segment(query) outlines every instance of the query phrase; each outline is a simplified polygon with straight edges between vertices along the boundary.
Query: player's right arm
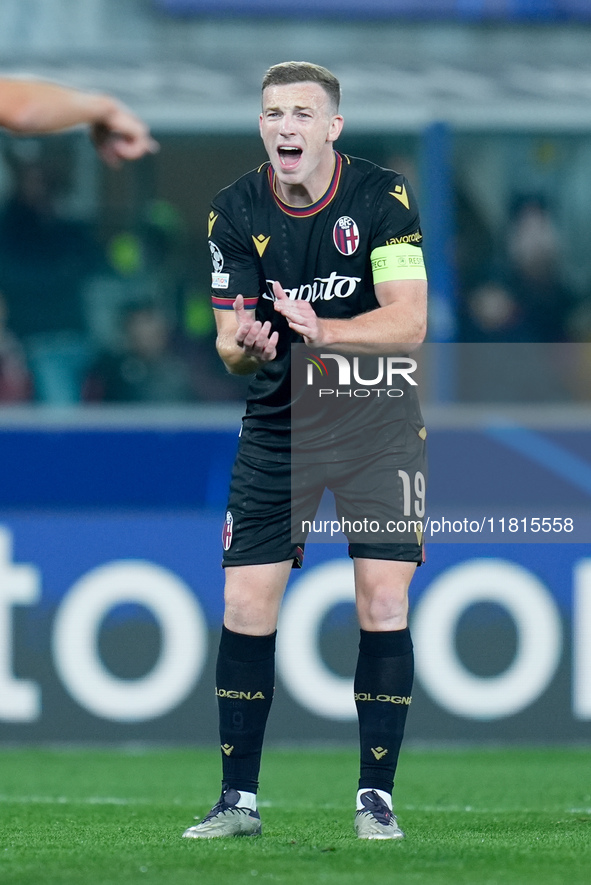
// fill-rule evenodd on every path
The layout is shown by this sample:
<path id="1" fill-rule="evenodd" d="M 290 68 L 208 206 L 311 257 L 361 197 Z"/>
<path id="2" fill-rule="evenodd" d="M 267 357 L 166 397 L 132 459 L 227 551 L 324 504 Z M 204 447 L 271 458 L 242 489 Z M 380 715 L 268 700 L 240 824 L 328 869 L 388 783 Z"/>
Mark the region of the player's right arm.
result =
<path id="1" fill-rule="evenodd" d="M 215 311 L 217 331 L 216 347 L 219 355 L 230 373 L 240 375 L 252 374 L 257 371 L 262 364 L 275 359 L 278 339 L 278 331 L 272 332 L 270 321 L 262 323 L 255 318 L 255 311 L 245 309 L 243 295 L 238 295 L 234 302 L 232 311 Z"/>
<path id="2" fill-rule="evenodd" d="M 219 193 L 213 202 L 208 219 L 208 233 L 212 262 L 212 300 L 217 330 L 216 349 L 230 374 L 245 375 L 256 373 L 263 364 L 275 359 L 277 353 L 278 333 L 273 331 L 271 322 L 257 319 L 257 307 L 260 295 L 264 288 L 264 275 L 253 242 L 251 223 L 253 197 L 250 191 L 252 175 L 248 174 Z"/>

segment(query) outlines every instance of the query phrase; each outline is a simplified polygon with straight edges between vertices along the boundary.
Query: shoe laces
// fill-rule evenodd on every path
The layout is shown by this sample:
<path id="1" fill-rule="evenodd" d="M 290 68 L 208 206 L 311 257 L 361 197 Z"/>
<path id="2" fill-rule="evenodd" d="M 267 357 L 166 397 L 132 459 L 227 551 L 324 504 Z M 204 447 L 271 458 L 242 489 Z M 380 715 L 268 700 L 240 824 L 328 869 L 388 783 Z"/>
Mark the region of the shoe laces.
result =
<path id="1" fill-rule="evenodd" d="M 230 787 L 224 787 L 220 798 L 203 820 L 203 822 L 208 821 L 215 817 L 222 812 L 233 811 L 238 811 L 237 805 L 236 805 L 240 797 L 238 791 Z"/>
<path id="2" fill-rule="evenodd" d="M 393 817 L 393 813 L 384 801 L 374 789 L 363 793 L 360 798 L 365 810 L 360 812 L 371 814 L 380 824 L 388 825 Z"/>

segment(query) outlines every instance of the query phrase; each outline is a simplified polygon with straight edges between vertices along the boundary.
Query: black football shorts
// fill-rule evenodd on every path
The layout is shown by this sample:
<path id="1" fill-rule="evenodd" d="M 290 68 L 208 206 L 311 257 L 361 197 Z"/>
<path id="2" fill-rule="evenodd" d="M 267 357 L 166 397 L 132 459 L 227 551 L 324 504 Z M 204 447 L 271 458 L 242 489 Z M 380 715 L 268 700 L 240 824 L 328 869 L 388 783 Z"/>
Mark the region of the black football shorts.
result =
<path id="1" fill-rule="evenodd" d="M 425 511 L 425 442 L 415 432 L 403 450 L 383 452 L 333 463 L 292 463 L 273 459 L 269 452 L 260 453 L 251 445 L 240 445 L 234 466 L 222 536 L 224 553 L 222 566 L 254 565 L 292 560 L 294 567 L 301 567 L 306 537 L 318 542 L 334 540 L 335 519 L 349 543 L 349 555 L 354 558 L 407 561 L 420 563 L 424 560 L 423 527 Z M 322 537 L 322 518 L 315 518 L 326 487 L 333 492 L 336 512 Z"/>

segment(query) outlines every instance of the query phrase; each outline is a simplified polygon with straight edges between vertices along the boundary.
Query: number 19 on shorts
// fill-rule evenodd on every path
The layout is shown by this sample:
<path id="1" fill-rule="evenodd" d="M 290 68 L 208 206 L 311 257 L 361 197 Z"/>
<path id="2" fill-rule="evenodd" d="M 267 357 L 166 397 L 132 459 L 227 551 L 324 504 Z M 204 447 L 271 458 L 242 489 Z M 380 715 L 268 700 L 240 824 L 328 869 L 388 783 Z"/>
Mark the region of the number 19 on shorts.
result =
<path id="1" fill-rule="evenodd" d="M 403 516 L 415 516 L 421 518 L 425 515 L 425 502 L 426 484 L 424 475 L 419 471 L 416 472 L 412 480 L 408 472 L 399 468 L 398 475 L 402 482 L 403 500 Z"/>

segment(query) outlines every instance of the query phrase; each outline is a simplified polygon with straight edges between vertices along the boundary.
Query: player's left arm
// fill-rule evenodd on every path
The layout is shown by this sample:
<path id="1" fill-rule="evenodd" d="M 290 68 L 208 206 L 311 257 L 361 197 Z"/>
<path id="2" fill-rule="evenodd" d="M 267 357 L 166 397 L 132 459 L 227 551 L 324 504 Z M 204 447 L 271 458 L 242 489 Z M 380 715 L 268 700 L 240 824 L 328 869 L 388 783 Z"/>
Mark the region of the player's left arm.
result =
<path id="1" fill-rule="evenodd" d="M 407 181 L 394 173 L 376 200 L 375 227 L 371 235 L 371 251 L 368 257 L 371 263 L 375 296 L 379 306 L 373 310 L 345 319 L 318 318 L 310 302 L 288 299 L 279 285 L 274 288 L 276 310 L 286 317 L 291 328 L 302 336 L 309 347 L 325 346 L 353 352 L 380 352 L 401 346 L 407 352 L 422 343 L 426 335 L 427 313 L 427 281 L 421 245 L 422 237 L 416 200 Z"/>
<path id="2" fill-rule="evenodd" d="M 398 279 L 375 283 L 375 294 L 380 306 L 372 311 L 347 319 L 320 319 L 309 302 L 289 299 L 279 283 L 274 283 L 275 309 L 286 317 L 291 328 L 303 337 L 306 344 L 311 347 L 323 346 L 368 353 L 379 352 L 397 345 L 404 345 L 407 351 L 421 344 L 425 337 L 427 322 L 427 283 L 425 279 Z"/>

